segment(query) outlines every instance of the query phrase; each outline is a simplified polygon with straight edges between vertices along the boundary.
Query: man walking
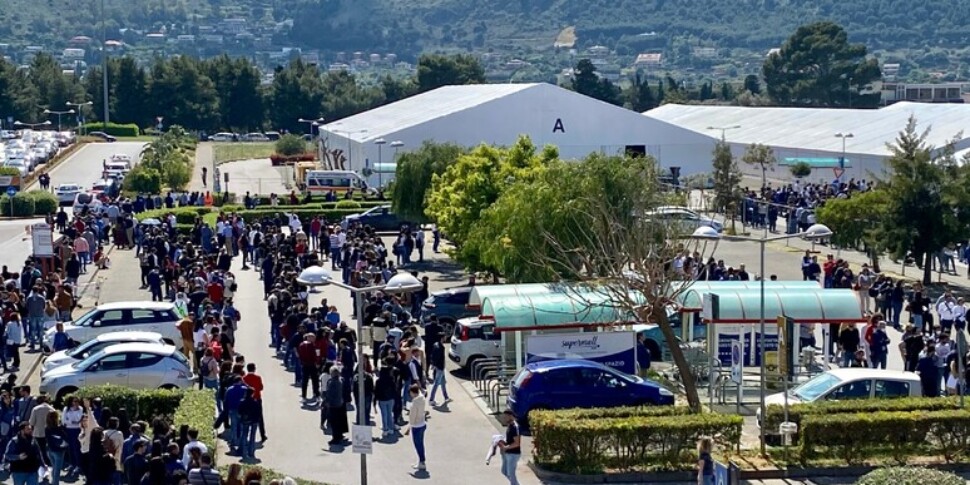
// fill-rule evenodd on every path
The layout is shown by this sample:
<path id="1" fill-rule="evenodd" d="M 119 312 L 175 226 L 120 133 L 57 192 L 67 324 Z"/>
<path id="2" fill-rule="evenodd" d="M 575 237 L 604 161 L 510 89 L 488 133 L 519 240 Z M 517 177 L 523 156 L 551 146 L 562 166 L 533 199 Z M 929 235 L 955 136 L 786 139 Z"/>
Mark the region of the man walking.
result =
<path id="1" fill-rule="evenodd" d="M 18 433 L 7 445 L 4 456 L 4 460 L 9 463 L 14 485 L 38 485 L 38 471 L 43 464 L 42 453 L 40 448 L 33 438 L 31 426 L 26 422 L 20 422 L 18 426 Z"/>
<path id="2" fill-rule="evenodd" d="M 448 339 L 447 337 L 443 336 L 433 343 L 430 355 L 430 360 L 434 375 L 433 385 L 431 391 L 429 404 L 433 407 L 437 406 L 435 399 L 437 389 L 440 385 L 444 399 L 443 404 L 446 404 L 451 401 L 448 395 L 446 386 L 445 367 L 445 345 Z"/>
<path id="3" fill-rule="evenodd" d="M 505 439 L 499 442 L 498 446 L 502 454 L 502 473 L 509 481 L 510 485 L 518 485 L 516 474 L 517 465 L 521 455 L 520 443 L 521 439 L 519 428 L 514 415 L 511 410 L 505 410 L 502 416 L 502 420 L 506 427 L 506 432 Z"/>
<path id="4" fill-rule="evenodd" d="M 320 399 L 319 378 L 319 371 L 321 359 L 321 354 L 320 350 L 315 344 L 315 335 L 307 332 L 304 336 L 304 341 L 297 348 L 297 353 L 300 363 L 302 374 L 301 384 L 302 396 L 303 401 L 307 402 L 307 390 L 308 384 L 312 383 L 313 397 L 312 401 L 315 402 Z"/>

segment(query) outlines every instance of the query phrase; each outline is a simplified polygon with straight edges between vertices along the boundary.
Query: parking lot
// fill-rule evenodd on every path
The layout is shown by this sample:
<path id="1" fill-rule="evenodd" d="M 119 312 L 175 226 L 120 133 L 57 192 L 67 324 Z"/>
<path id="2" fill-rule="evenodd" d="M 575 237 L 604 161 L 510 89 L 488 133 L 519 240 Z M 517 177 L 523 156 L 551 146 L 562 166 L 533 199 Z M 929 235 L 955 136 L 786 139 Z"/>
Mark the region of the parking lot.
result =
<path id="1" fill-rule="evenodd" d="M 30 130 L 8 131 L 2 130 L 0 134 L 0 165 L 19 170 L 21 177 L 26 177 L 32 173 L 44 171 L 46 164 L 50 161 L 62 150 L 75 142 L 76 138 L 72 132 L 39 131 Z"/>

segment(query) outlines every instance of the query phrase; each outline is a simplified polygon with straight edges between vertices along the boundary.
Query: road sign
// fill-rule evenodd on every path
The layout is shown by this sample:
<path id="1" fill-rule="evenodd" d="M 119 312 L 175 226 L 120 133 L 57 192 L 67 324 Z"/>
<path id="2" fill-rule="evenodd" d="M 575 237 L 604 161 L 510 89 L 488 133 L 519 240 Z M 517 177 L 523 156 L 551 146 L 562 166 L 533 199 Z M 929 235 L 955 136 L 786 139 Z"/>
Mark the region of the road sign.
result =
<path id="1" fill-rule="evenodd" d="M 51 226 L 45 223 L 38 223 L 28 227 L 32 240 L 33 252 L 34 256 L 43 257 L 50 257 L 54 256 L 54 252 L 52 240 L 52 231 Z"/>
<path id="2" fill-rule="evenodd" d="M 360 454 L 372 454 L 373 450 L 372 426 L 356 425 L 352 425 L 352 452 Z"/>
<path id="3" fill-rule="evenodd" d="M 724 464 L 718 461 L 714 461 L 714 481 L 715 485 L 729 485 L 729 472 L 728 467 Z"/>
<path id="4" fill-rule="evenodd" d="M 13 197 L 17 192 L 17 190 L 15 187 L 11 186 L 9 186 L 6 191 L 6 192 L 9 197 Z"/>
<path id="5" fill-rule="evenodd" d="M 844 173 L 844 168 L 833 168 L 834 176 L 835 174 L 836 179 L 841 179 L 841 178 Z"/>
<path id="6" fill-rule="evenodd" d="M 742 384 L 743 374 L 743 343 L 740 339 L 731 341 L 731 380 L 738 384 Z"/>

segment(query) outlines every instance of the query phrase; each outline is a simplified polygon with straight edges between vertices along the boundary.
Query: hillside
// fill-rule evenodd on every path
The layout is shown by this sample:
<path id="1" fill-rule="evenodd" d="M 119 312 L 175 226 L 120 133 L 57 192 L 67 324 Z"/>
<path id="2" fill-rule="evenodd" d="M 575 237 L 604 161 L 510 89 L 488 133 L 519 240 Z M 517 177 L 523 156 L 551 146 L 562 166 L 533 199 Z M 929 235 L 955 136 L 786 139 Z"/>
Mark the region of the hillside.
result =
<path id="1" fill-rule="evenodd" d="M 575 25 L 579 47 L 601 44 L 617 49 L 620 54 L 631 54 L 641 50 L 675 47 L 675 39 L 709 47 L 763 50 L 777 45 L 799 24 L 828 18 L 844 25 L 854 41 L 864 42 L 872 48 L 890 50 L 905 47 L 964 47 L 970 40 L 970 11 L 963 0 L 940 0 L 926 4 L 903 0 L 619 0 L 342 0 L 106 0 L 110 33 L 126 28 L 149 33 L 164 28 L 169 34 L 194 33 L 198 26 L 215 24 L 224 18 L 242 17 L 276 45 L 293 45 L 330 51 L 388 51 L 411 57 L 423 50 L 443 48 L 512 50 L 522 47 L 550 48 L 561 28 Z M 81 0 L 95 8 L 78 8 L 71 0 L 4 0 L 0 15 L 0 43 L 62 47 L 74 35 L 98 36 L 98 0 Z M 140 36 L 130 31 L 122 39 L 136 44 Z"/>

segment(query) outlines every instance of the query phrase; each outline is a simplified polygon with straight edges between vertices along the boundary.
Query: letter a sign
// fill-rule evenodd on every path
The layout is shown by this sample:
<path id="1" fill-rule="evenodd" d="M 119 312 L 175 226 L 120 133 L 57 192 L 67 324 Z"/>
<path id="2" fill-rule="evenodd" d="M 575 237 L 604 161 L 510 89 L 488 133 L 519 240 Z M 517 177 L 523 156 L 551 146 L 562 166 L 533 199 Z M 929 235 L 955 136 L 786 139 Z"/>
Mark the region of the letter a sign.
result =
<path id="1" fill-rule="evenodd" d="M 563 123 L 561 119 L 562 118 L 557 118 L 552 131 L 554 133 L 558 132 L 565 133 L 565 131 Z"/>

